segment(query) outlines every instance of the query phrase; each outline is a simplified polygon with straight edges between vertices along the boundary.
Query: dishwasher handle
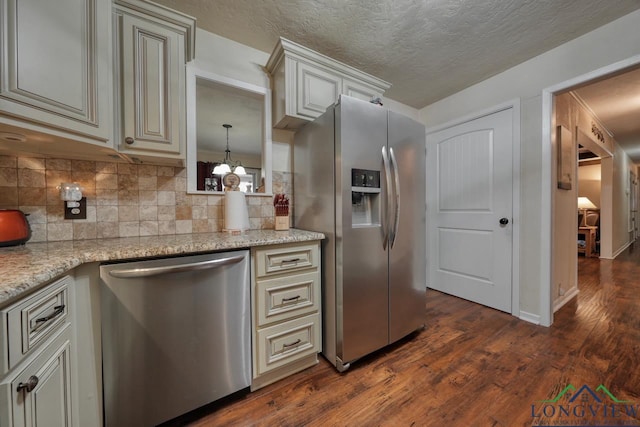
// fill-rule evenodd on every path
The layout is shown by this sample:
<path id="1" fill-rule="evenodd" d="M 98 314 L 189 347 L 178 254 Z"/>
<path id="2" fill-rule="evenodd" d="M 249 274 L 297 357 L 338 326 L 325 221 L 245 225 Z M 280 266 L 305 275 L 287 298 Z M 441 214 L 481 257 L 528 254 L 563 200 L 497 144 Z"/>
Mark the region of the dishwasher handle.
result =
<path id="1" fill-rule="evenodd" d="M 118 278 L 137 278 L 155 276 L 165 274 L 176 273 L 200 270 L 212 269 L 234 264 L 242 261 L 245 257 L 245 255 L 241 255 L 237 256 L 229 257 L 185 264 L 172 265 L 157 267 L 114 270 L 109 271 L 109 275 Z"/>

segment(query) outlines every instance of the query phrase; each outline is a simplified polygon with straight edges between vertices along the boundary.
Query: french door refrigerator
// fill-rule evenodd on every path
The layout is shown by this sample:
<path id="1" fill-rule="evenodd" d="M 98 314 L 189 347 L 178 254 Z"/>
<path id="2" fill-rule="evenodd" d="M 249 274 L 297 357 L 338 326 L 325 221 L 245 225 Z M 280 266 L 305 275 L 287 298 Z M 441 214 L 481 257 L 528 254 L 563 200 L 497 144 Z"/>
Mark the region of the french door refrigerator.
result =
<path id="1" fill-rule="evenodd" d="M 336 104 L 329 107 L 325 113 L 296 133 L 294 148 L 294 219 L 295 227 L 323 232 L 326 236 L 323 245 L 323 352 L 324 357 L 341 372 L 349 368 L 352 362 L 401 338 L 422 327 L 425 322 L 426 282 L 425 128 L 421 123 L 372 103 L 342 95 Z"/>

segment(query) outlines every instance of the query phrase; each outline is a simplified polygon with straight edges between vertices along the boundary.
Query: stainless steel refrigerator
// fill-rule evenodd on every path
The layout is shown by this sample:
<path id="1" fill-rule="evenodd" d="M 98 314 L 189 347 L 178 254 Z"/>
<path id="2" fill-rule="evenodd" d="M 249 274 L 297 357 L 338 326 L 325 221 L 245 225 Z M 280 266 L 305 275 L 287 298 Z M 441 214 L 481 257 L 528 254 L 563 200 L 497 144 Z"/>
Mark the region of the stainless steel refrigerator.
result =
<path id="1" fill-rule="evenodd" d="M 323 356 L 340 371 L 348 369 L 350 363 L 411 333 L 425 324 L 426 281 L 425 130 L 423 124 L 374 104 L 343 95 L 335 105 L 328 108 L 324 114 L 296 133 L 294 148 L 294 222 L 296 227 L 326 233 L 322 251 L 323 335 Z"/>

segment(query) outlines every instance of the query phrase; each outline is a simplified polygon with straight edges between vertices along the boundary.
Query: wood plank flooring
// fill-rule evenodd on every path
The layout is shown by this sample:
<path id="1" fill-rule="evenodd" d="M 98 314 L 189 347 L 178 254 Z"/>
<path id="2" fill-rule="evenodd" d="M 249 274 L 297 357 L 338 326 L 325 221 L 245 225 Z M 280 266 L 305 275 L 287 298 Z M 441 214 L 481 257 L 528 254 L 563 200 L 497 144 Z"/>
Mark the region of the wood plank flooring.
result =
<path id="1" fill-rule="evenodd" d="M 554 325 L 550 328 L 532 325 L 510 315 L 431 290 L 427 291 L 426 328 L 402 341 L 354 363 L 347 372 L 340 374 L 322 358 L 318 365 L 253 393 L 241 393 L 209 406 L 180 422 L 192 426 L 526 426 L 563 422 L 570 426 L 571 418 L 539 413 L 543 405 L 540 401 L 553 399 L 569 384 L 579 387 L 586 384 L 593 389 L 602 384 L 618 399 L 640 404 L 640 253 L 628 250 L 614 261 L 580 257 L 580 294 L 556 313 Z M 622 415 L 617 420 L 628 425 L 640 425 L 639 417 Z"/>

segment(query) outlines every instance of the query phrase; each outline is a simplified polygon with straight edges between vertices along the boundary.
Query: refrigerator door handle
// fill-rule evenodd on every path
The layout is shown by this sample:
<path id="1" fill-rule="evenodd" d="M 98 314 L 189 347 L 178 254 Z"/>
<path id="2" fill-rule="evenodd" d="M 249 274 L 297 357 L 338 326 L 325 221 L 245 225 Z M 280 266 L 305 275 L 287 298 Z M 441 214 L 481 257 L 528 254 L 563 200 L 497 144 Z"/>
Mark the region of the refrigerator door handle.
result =
<path id="1" fill-rule="evenodd" d="M 400 182 L 399 177 L 398 166 L 394 152 L 392 147 L 389 150 L 391 162 L 391 167 L 393 168 L 394 188 L 395 193 L 394 214 L 392 223 L 393 225 L 391 229 L 389 238 L 390 242 L 390 248 L 392 249 L 394 245 L 399 226 L 400 212 L 400 206 L 401 202 L 400 195 Z"/>
<path id="2" fill-rule="evenodd" d="M 386 250 L 389 239 L 391 219 L 390 206 L 391 208 L 391 193 L 392 189 L 391 174 L 391 170 L 389 158 L 387 154 L 386 146 L 382 146 L 382 154 L 386 184 L 387 189 L 386 193 L 387 197 L 386 203 L 384 203 L 384 212 L 383 231 L 384 235 L 383 240 L 383 249 Z"/>

